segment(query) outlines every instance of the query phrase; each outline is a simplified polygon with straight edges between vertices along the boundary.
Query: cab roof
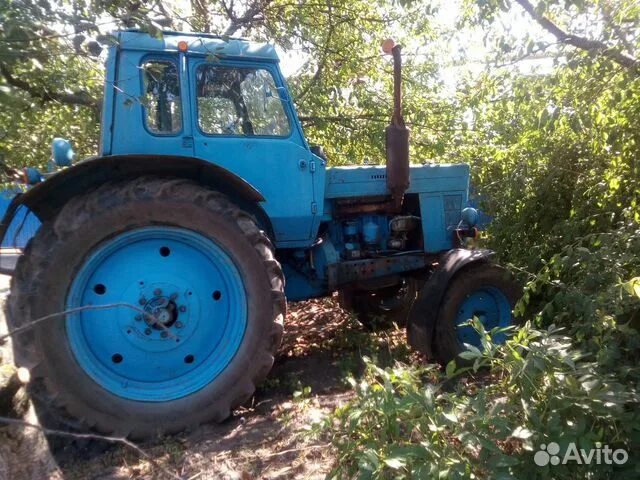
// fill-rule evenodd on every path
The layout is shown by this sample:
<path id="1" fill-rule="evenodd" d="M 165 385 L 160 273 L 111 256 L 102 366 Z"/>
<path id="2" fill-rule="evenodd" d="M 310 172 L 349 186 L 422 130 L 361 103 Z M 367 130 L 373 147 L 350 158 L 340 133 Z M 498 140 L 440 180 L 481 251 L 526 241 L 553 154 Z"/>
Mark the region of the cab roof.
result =
<path id="1" fill-rule="evenodd" d="M 144 32 L 133 30 L 119 31 L 113 35 L 117 37 L 120 49 L 156 52 L 178 52 L 178 42 L 184 41 L 188 44 L 188 53 L 226 57 L 243 58 L 273 61 L 278 63 L 279 59 L 273 45 L 266 43 L 251 42 L 242 38 L 195 33 L 168 31 L 163 31 L 161 36 L 156 37 Z"/>

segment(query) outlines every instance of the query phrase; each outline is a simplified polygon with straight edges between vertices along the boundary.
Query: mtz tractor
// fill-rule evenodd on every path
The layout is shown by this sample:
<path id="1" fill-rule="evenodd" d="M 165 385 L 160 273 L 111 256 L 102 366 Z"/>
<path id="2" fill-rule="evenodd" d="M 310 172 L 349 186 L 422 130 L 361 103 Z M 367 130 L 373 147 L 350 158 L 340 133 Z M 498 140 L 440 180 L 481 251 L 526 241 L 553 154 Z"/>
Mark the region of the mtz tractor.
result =
<path id="1" fill-rule="evenodd" d="M 491 252 L 464 248 L 476 232 L 477 211 L 468 207 L 469 167 L 464 164 L 409 164 L 409 133 L 401 113 L 401 47 L 385 41 L 384 48 L 394 59 L 394 109 L 386 134 L 386 165 L 363 165 L 329 168 L 321 147 L 308 145 L 272 45 L 206 35 L 166 32 L 159 38 L 137 31 L 118 32 L 107 56 L 99 156 L 70 166 L 70 143 L 56 139 L 52 159 L 65 168 L 43 180 L 36 171 L 26 171 L 35 185 L 13 199 L 2 223 L 3 236 L 18 209 L 27 208 L 43 223 L 18 260 L 6 309 L 9 327 L 15 329 L 52 314 L 65 312 L 14 337 L 15 362 L 29 369 L 39 391 L 85 428 L 136 438 L 177 431 L 209 421 L 221 421 L 248 399 L 270 370 L 283 333 L 287 300 L 296 301 L 339 293 L 340 302 L 365 323 L 392 321 L 406 326 L 409 345 L 443 364 L 457 358 L 467 344 L 481 347 L 480 336 L 468 321 L 475 317 L 502 342 L 519 292 L 508 272 L 490 261 Z"/>

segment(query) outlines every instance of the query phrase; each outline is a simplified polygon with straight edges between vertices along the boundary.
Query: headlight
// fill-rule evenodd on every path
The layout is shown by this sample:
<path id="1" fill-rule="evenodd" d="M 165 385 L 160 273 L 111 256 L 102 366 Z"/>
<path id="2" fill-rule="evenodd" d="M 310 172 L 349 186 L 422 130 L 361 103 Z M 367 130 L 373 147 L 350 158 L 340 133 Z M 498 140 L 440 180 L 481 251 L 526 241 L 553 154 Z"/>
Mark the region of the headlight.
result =
<path id="1" fill-rule="evenodd" d="M 461 219 L 469 228 L 473 227 L 477 224 L 479 217 L 478 211 L 474 208 L 470 207 L 467 207 L 462 210 L 461 215 Z"/>

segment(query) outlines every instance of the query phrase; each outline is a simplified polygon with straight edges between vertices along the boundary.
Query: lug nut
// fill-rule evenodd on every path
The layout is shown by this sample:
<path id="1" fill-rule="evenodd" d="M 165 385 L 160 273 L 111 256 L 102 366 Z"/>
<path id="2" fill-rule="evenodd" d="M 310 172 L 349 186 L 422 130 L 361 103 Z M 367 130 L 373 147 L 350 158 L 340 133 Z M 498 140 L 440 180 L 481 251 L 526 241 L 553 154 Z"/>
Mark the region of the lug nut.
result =
<path id="1" fill-rule="evenodd" d="M 152 331 L 151 330 L 150 328 L 146 328 L 144 332 L 146 336 L 147 335 L 150 335 Z"/>
<path id="2" fill-rule="evenodd" d="M 179 307 L 179 311 L 183 313 L 186 312 L 187 309 L 185 305 L 182 305 Z"/>
<path id="3" fill-rule="evenodd" d="M 154 293 L 155 296 L 160 296 L 162 294 L 162 290 L 158 288 L 156 289 L 155 289 L 153 293 Z"/>
<path id="4" fill-rule="evenodd" d="M 142 320 L 142 316 L 141 315 L 137 315 L 136 317 L 135 315 L 135 319 L 136 321 L 140 321 Z"/>
<path id="5" fill-rule="evenodd" d="M 168 334 L 166 331 L 162 331 L 164 332 L 161 332 L 161 337 L 163 338 L 167 338 Z"/>
<path id="6" fill-rule="evenodd" d="M 139 302 L 140 305 L 145 305 L 146 303 L 146 298 L 144 297 L 140 297 Z"/>
<path id="7" fill-rule="evenodd" d="M 175 324 L 176 328 L 178 328 L 179 329 L 183 327 L 183 326 L 182 322 L 178 321 L 176 321 Z"/>

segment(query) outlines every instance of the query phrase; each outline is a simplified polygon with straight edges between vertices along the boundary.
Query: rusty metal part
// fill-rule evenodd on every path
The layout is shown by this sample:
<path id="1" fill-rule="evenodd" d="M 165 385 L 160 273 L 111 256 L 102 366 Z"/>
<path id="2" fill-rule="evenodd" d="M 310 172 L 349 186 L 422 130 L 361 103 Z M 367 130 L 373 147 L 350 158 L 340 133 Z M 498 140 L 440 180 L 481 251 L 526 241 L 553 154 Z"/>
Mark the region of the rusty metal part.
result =
<path id="1" fill-rule="evenodd" d="M 410 184 L 409 155 L 409 130 L 406 126 L 402 114 L 402 79 L 401 46 L 396 44 L 392 50 L 394 65 L 394 109 L 391 124 L 385 129 L 386 157 L 386 183 L 395 205 L 398 209 L 402 206 L 404 195 Z"/>
<path id="2" fill-rule="evenodd" d="M 453 244 L 455 248 L 463 246 L 465 238 L 469 238 L 476 239 L 479 237 L 479 230 L 475 227 L 470 228 L 465 229 L 461 228 L 456 228 L 453 232 Z"/>
<path id="3" fill-rule="evenodd" d="M 337 202 L 335 214 L 337 218 L 362 214 L 381 213 L 394 214 L 399 212 L 399 206 L 393 201 L 384 200 L 372 202 L 370 198 L 363 197 L 361 201 L 357 201 L 341 202 Z"/>
<path id="4" fill-rule="evenodd" d="M 332 264 L 327 266 L 328 281 L 330 290 L 336 289 L 338 286 L 359 281 L 363 281 L 386 276 L 419 269 L 427 266 L 429 262 L 428 257 L 422 253 L 407 255 L 398 255 L 380 258 L 357 260 Z"/>
<path id="5" fill-rule="evenodd" d="M 392 119 L 392 123 L 393 125 L 405 127 L 405 125 L 402 114 L 402 68 L 401 45 L 395 45 L 392 50 L 392 54 L 394 63 L 393 69 L 394 85 L 394 90 L 393 94 L 394 98 L 394 109 Z"/>
<path id="6" fill-rule="evenodd" d="M 379 277 L 371 279 L 360 280 L 348 285 L 350 288 L 356 291 L 365 291 L 369 292 L 386 288 L 395 286 L 401 283 L 403 276 L 399 274 L 392 275 L 388 275 L 383 277 Z"/>

